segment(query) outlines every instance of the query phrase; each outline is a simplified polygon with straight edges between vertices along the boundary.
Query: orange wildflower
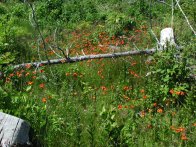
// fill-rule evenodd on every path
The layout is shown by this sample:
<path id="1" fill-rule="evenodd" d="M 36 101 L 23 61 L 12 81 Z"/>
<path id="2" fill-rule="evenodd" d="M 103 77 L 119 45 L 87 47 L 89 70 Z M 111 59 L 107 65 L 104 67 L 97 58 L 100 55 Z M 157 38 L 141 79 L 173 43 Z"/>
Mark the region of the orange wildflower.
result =
<path id="1" fill-rule="evenodd" d="M 135 73 L 134 76 L 138 78 L 141 77 L 139 75 Z"/>
<path id="2" fill-rule="evenodd" d="M 134 105 L 130 105 L 130 108 L 133 109 L 136 107 Z"/>
<path id="3" fill-rule="evenodd" d="M 33 83 L 34 82 L 31 81 L 27 82 L 27 85 L 32 85 Z"/>
<path id="4" fill-rule="evenodd" d="M 175 130 L 176 133 L 184 132 L 185 130 L 185 128 L 181 127 L 177 128 Z"/>
<path id="5" fill-rule="evenodd" d="M 181 136 L 181 140 L 188 140 L 188 139 L 185 133 L 184 132 Z"/>
<path id="6" fill-rule="evenodd" d="M 38 86 L 42 89 L 45 87 L 44 83 L 42 83 Z"/>
<path id="7" fill-rule="evenodd" d="M 101 88 L 104 92 L 105 91 L 108 89 L 104 86 L 101 86 Z"/>
<path id="8" fill-rule="evenodd" d="M 31 74 L 28 72 L 24 75 L 27 76 Z"/>
<path id="9" fill-rule="evenodd" d="M 169 92 L 172 94 L 176 93 L 175 92 L 172 88 Z"/>
<path id="10" fill-rule="evenodd" d="M 180 94 L 181 95 L 185 95 L 185 92 L 181 91 Z"/>
<path id="11" fill-rule="evenodd" d="M 54 51 L 50 51 L 49 50 L 48 55 L 53 55 L 54 53 Z"/>
<path id="12" fill-rule="evenodd" d="M 124 95 L 123 94 L 123 98 L 126 99 L 130 99 L 128 96 Z"/>
<path id="13" fill-rule="evenodd" d="M 70 74 L 71 73 L 66 73 L 66 76 L 69 76 Z"/>
<path id="14" fill-rule="evenodd" d="M 143 93 L 146 91 L 143 89 L 141 89 L 140 92 Z"/>
<path id="15" fill-rule="evenodd" d="M 19 78 L 20 77 L 23 75 L 21 73 L 17 71 L 16 74 Z"/>
<path id="16" fill-rule="evenodd" d="M 124 86 L 123 89 L 125 91 L 129 90 L 129 87 L 128 86 Z"/>
<path id="17" fill-rule="evenodd" d="M 148 124 L 147 127 L 149 129 L 151 129 L 153 126 L 150 124 Z"/>
<path id="18" fill-rule="evenodd" d="M 77 73 L 73 73 L 73 76 L 76 77 L 79 75 Z"/>
<path id="19" fill-rule="evenodd" d="M 51 99 L 52 97 L 53 96 L 48 96 L 48 99 Z"/>
<path id="20" fill-rule="evenodd" d="M 180 91 L 176 91 L 175 93 L 176 95 L 180 95 Z"/>
<path id="21" fill-rule="evenodd" d="M 42 97 L 42 102 L 45 103 L 46 103 L 47 99 L 44 97 L 43 99 Z"/>
<path id="22" fill-rule="evenodd" d="M 28 70 L 31 66 L 31 64 L 26 64 L 25 66 Z"/>
<path id="23" fill-rule="evenodd" d="M 144 94 L 143 99 L 147 99 L 147 96 L 145 95 Z"/>
<path id="24" fill-rule="evenodd" d="M 98 72 L 98 75 L 101 75 L 102 73 L 102 71 L 100 69 Z"/>
<path id="25" fill-rule="evenodd" d="M 40 70 L 40 73 L 43 73 L 44 71 L 45 70 Z"/>
<path id="26" fill-rule="evenodd" d="M 193 126 L 196 127 L 196 123 L 193 123 Z"/>
<path id="27" fill-rule="evenodd" d="M 11 77 L 15 76 L 14 75 L 14 73 L 12 73 L 8 76 Z"/>
<path id="28" fill-rule="evenodd" d="M 156 107 L 157 105 L 156 101 L 154 104 L 153 102 L 153 106 Z"/>
<path id="29" fill-rule="evenodd" d="M 156 111 L 159 113 L 163 113 L 163 109 L 161 108 L 160 108 Z"/>
<path id="30" fill-rule="evenodd" d="M 122 46 L 124 44 L 124 40 L 122 40 L 121 43 Z"/>
<path id="31" fill-rule="evenodd" d="M 10 78 L 6 78 L 6 83 L 8 83 L 12 80 Z"/>
<path id="32" fill-rule="evenodd" d="M 170 126 L 170 129 L 175 130 L 176 128 L 174 126 Z"/>
<path id="33" fill-rule="evenodd" d="M 131 63 L 131 66 L 133 66 L 137 64 L 138 63 L 135 62 Z"/>
<path id="34" fill-rule="evenodd" d="M 128 106 L 124 106 L 124 108 L 128 108 Z"/>
<path id="35" fill-rule="evenodd" d="M 119 111 L 120 110 L 124 107 L 120 104 L 118 106 Z"/>

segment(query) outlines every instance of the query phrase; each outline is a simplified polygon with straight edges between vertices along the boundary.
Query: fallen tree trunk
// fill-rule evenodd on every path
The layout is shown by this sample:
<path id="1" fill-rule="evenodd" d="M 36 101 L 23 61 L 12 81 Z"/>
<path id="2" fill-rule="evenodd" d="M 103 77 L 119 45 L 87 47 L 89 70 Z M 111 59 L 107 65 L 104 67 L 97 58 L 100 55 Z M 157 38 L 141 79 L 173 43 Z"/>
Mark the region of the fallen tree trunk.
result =
<path id="1" fill-rule="evenodd" d="M 147 54 L 149 55 L 155 53 L 157 49 L 155 48 L 147 50 L 130 51 L 114 53 L 106 54 L 89 55 L 79 56 L 75 57 L 71 57 L 67 59 L 63 58 L 59 59 L 53 59 L 49 61 L 51 62 L 45 61 L 35 62 L 29 63 L 25 63 L 17 65 L 14 66 L 14 69 L 23 68 L 27 67 L 28 66 L 37 67 L 41 66 L 50 65 L 66 63 L 71 63 L 83 61 L 93 59 L 110 58 L 115 58 L 124 56 L 137 55 L 142 55 Z"/>
<path id="2" fill-rule="evenodd" d="M 27 146 L 30 145 L 29 142 L 29 135 L 30 125 L 25 121 L 21 119 L 14 116 L 13 116 L 0 112 L 0 146 L 4 147 L 8 147 L 13 146 L 23 145 Z"/>

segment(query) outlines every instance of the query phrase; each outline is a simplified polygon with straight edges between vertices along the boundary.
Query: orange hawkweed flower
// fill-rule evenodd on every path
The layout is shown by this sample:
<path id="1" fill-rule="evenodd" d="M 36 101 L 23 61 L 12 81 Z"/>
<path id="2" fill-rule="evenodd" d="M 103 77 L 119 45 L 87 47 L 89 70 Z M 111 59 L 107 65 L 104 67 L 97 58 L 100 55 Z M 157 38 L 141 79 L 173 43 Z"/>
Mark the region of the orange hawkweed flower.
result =
<path id="1" fill-rule="evenodd" d="M 148 124 L 147 127 L 149 129 L 151 129 L 153 126 L 150 124 Z"/>
<path id="2" fill-rule="evenodd" d="M 176 128 L 174 126 L 170 126 L 170 129 L 175 130 Z"/>
<path id="3" fill-rule="evenodd" d="M 54 53 L 54 51 L 50 51 L 49 50 L 48 55 L 53 55 Z"/>
<path id="4" fill-rule="evenodd" d="M 136 107 L 134 105 L 130 105 L 130 109 L 134 109 Z"/>
<path id="5" fill-rule="evenodd" d="M 180 95 L 180 91 L 176 91 L 175 93 L 176 95 Z"/>
<path id="6" fill-rule="evenodd" d="M 6 78 L 6 83 L 8 83 L 12 80 L 10 78 Z"/>
<path id="7" fill-rule="evenodd" d="M 131 63 L 131 66 L 133 66 L 137 64 L 138 63 L 135 62 Z"/>
<path id="8" fill-rule="evenodd" d="M 130 98 L 128 96 L 124 95 L 123 96 L 124 99 L 128 99 L 129 101 Z"/>
<path id="9" fill-rule="evenodd" d="M 153 102 L 153 106 L 156 107 L 157 105 L 156 101 L 154 104 Z"/>
<path id="10" fill-rule="evenodd" d="M 26 64 L 25 66 L 28 70 L 31 66 L 31 64 Z"/>
<path id="11" fill-rule="evenodd" d="M 196 127 L 196 123 L 193 123 L 193 126 Z"/>
<path id="12" fill-rule="evenodd" d="M 128 106 L 124 106 L 124 108 L 128 108 Z"/>
<path id="13" fill-rule="evenodd" d="M 159 113 L 163 113 L 163 109 L 161 108 L 160 108 L 156 111 Z"/>
<path id="14" fill-rule="evenodd" d="M 124 107 L 120 104 L 118 106 L 119 111 L 120 110 Z"/>
<path id="15" fill-rule="evenodd" d="M 143 93 L 146 91 L 143 89 L 141 89 L 140 92 Z"/>
<path id="16" fill-rule="evenodd" d="M 129 87 L 128 86 L 124 86 L 123 89 L 125 91 L 129 90 Z"/>
<path id="17" fill-rule="evenodd" d="M 172 94 L 176 93 L 175 92 L 172 88 L 169 92 Z"/>
<path id="18" fill-rule="evenodd" d="M 35 75 L 37 72 L 35 71 L 31 72 Z"/>
<path id="19" fill-rule="evenodd" d="M 181 136 L 181 140 L 188 140 L 188 139 L 185 133 L 184 132 Z"/>
<path id="20" fill-rule="evenodd" d="M 14 73 L 12 73 L 8 76 L 11 77 L 15 76 L 14 75 Z"/>
<path id="21" fill-rule="evenodd" d="M 40 73 L 43 73 L 44 71 L 45 70 L 40 70 Z"/>
<path id="22" fill-rule="evenodd" d="M 101 88 L 104 92 L 105 91 L 108 89 L 104 86 L 101 86 Z"/>
<path id="23" fill-rule="evenodd" d="M 29 81 L 28 80 L 27 85 L 32 85 L 33 83 L 33 81 Z"/>
<path id="24" fill-rule="evenodd" d="M 47 102 L 47 100 L 44 96 L 44 98 L 42 98 L 42 102 L 45 103 Z"/>
<path id="25" fill-rule="evenodd" d="M 38 86 L 42 89 L 45 87 L 44 83 L 42 83 Z"/>
<path id="26" fill-rule="evenodd" d="M 185 95 L 185 92 L 181 91 L 180 94 L 181 95 Z"/>
<path id="27" fill-rule="evenodd" d="M 144 94 L 143 99 L 147 99 L 147 96 L 145 95 Z"/>
<path id="28" fill-rule="evenodd" d="M 69 76 L 70 74 L 71 73 L 66 73 L 66 76 Z"/>
<path id="29" fill-rule="evenodd" d="M 22 74 L 21 73 L 17 71 L 16 74 L 18 77 L 22 77 Z"/>
<path id="30" fill-rule="evenodd" d="M 184 132 L 185 130 L 185 128 L 181 127 L 177 128 L 175 130 L 176 133 Z"/>
<path id="31" fill-rule="evenodd" d="M 31 74 L 28 72 L 24 75 L 27 76 Z"/>
<path id="32" fill-rule="evenodd" d="M 73 73 L 73 76 L 76 77 L 79 75 L 77 73 Z"/>

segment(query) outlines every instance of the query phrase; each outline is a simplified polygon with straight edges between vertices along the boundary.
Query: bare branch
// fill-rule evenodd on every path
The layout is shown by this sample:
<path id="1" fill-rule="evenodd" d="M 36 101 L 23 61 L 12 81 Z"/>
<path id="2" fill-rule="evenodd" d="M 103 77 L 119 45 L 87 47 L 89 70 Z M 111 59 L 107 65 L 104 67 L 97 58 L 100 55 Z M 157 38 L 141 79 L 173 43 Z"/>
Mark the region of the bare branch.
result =
<path id="1" fill-rule="evenodd" d="M 50 50 L 58 57 L 60 58 L 64 58 L 63 57 L 59 55 L 59 54 L 54 51 L 56 50 L 53 50 L 52 46 L 49 45 Z"/>
<path id="2" fill-rule="evenodd" d="M 29 3 L 29 5 L 32 11 L 32 17 L 35 24 L 35 26 L 41 38 L 43 45 L 46 59 L 48 60 L 48 63 L 50 63 L 50 61 L 47 54 L 47 49 L 45 41 L 39 26 L 37 21 L 35 13 L 35 9 L 32 3 Z"/>
<path id="3" fill-rule="evenodd" d="M 70 57 L 69 60 L 67 60 L 64 58 L 58 59 L 54 59 L 50 60 L 50 65 L 66 63 L 71 63 L 83 61 L 91 59 L 109 58 L 114 58 L 126 56 L 137 55 L 141 55 L 145 54 L 149 55 L 154 53 L 158 50 L 156 48 L 152 48 L 152 49 L 136 51 L 133 51 L 121 52 L 110 54 L 104 54 L 90 55 L 78 56 L 74 57 Z M 40 62 L 27 63 L 16 65 L 15 64 L 14 69 L 23 68 L 24 68 L 28 65 L 31 65 L 33 67 L 43 66 L 48 65 L 48 61 L 42 61 Z"/>
<path id="4" fill-rule="evenodd" d="M 158 0 L 157 2 L 170 6 L 171 6 L 171 5 L 162 0 Z"/>
<path id="5" fill-rule="evenodd" d="M 192 26 L 191 25 L 187 17 L 181 7 L 178 0 L 176 0 L 176 5 L 177 5 L 184 16 L 186 20 L 186 21 L 188 24 L 191 30 L 193 31 L 194 35 L 196 35 L 196 33 Z"/>

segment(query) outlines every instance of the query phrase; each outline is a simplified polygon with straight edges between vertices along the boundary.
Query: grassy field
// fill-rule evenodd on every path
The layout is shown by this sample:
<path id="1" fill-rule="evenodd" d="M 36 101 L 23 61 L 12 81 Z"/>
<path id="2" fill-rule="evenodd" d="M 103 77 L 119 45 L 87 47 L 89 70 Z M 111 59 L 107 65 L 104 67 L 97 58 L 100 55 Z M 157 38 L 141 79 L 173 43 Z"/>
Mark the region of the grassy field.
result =
<path id="1" fill-rule="evenodd" d="M 169 47 L 164 50 L 153 55 L 140 55 L 116 58 L 90 60 L 74 63 L 64 63 L 65 53 L 69 49 L 69 56 L 92 55 L 126 51 L 150 49 L 156 46 L 157 42 L 152 34 L 152 29 L 158 37 L 162 28 L 171 27 L 171 9 L 167 5 L 154 1 L 139 1 L 135 2 L 111 0 L 106 1 L 98 0 L 91 2 L 87 0 L 65 2 L 56 0 L 55 2 L 45 0 L 26 3 L 17 2 L 12 6 L 12 1 L 1 3 L 0 8 L 0 52 L 0 70 L 4 74 L 0 78 L 0 111 L 14 115 L 28 121 L 34 131 L 32 140 L 34 146 L 67 147 L 74 147 L 78 146 L 85 147 L 106 147 L 110 146 L 123 147 L 158 147 L 194 147 L 196 140 L 196 120 L 195 69 L 189 68 L 195 66 L 195 37 L 178 8 L 174 6 L 174 29 L 176 37 L 176 43 L 183 48 L 178 50 L 173 47 Z M 13 71 L 12 65 L 22 63 L 47 60 L 47 58 L 51 59 L 62 58 L 62 64 L 41 66 L 35 68 L 30 65 Z M 181 1 L 181 5 L 195 28 L 194 1 Z M 110 46 L 119 48 L 113 51 Z M 34 18 L 32 10 L 36 11 Z M 31 10 L 30 4 L 35 7 Z"/>

